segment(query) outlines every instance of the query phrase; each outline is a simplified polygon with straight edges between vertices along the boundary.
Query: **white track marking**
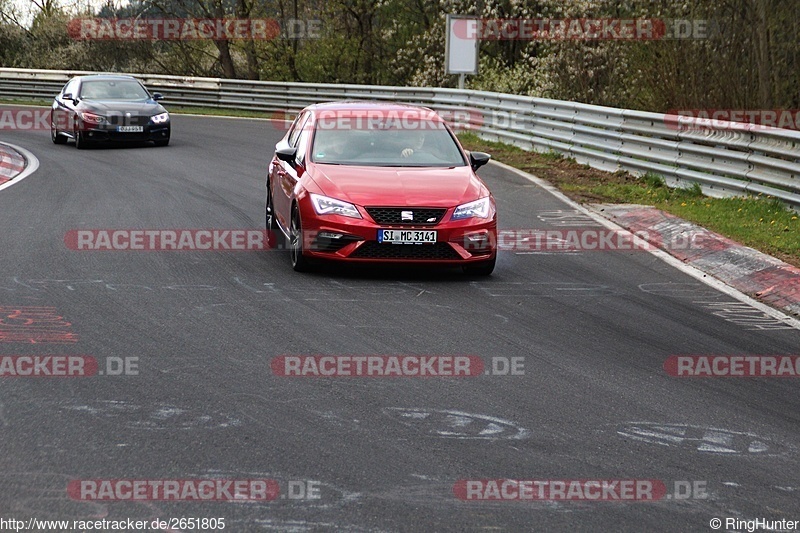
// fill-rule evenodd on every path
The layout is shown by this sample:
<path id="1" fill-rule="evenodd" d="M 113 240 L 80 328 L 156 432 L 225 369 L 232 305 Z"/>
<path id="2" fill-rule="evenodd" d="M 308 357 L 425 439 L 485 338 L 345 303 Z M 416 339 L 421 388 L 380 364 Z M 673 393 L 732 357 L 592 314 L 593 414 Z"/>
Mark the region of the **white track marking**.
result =
<path id="1" fill-rule="evenodd" d="M 39 159 L 29 151 L 13 144 L 3 142 L 2 145 L 7 146 L 15 150 L 24 156 L 27 161 L 27 165 L 23 171 L 12 179 L 4 184 L 0 185 L 0 190 L 5 189 L 21 181 L 25 178 L 34 173 L 39 167 Z"/>

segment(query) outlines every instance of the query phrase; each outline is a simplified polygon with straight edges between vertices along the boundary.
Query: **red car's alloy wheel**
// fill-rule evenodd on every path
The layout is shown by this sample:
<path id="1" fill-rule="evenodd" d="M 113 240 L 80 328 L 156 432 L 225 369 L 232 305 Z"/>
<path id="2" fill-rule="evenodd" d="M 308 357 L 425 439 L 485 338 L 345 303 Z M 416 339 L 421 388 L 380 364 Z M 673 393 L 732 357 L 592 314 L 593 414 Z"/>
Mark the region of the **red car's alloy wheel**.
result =
<path id="1" fill-rule="evenodd" d="M 283 232 L 279 227 L 275 215 L 275 211 L 271 188 L 271 184 L 267 181 L 267 186 L 265 208 L 265 225 L 268 235 L 269 247 L 274 248 L 285 246 L 285 240 Z"/>
<path id="2" fill-rule="evenodd" d="M 302 225 L 299 211 L 296 206 L 292 211 L 290 235 L 290 256 L 293 269 L 298 272 L 304 272 L 309 270 L 309 260 L 303 254 L 303 240 Z"/>

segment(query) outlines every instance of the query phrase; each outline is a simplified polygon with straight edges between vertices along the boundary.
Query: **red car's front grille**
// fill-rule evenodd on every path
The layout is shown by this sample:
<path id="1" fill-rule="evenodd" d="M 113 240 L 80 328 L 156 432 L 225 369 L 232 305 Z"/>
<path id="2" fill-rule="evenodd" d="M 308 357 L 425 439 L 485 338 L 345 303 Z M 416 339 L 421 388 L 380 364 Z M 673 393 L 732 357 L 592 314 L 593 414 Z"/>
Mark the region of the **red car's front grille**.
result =
<path id="1" fill-rule="evenodd" d="M 447 210 L 443 208 L 405 207 L 400 208 L 390 207 L 365 207 L 366 211 L 377 224 L 384 225 L 412 225 L 429 226 L 438 224 L 441 220 Z"/>
<path id="2" fill-rule="evenodd" d="M 354 258 L 373 259 L 428 260 L 458 260 L 462 257 L 446 242 L 438 242 L 434 244 L 395 244 L 379 243 L 376 241 L 367 241 L 348 257 Z"/>

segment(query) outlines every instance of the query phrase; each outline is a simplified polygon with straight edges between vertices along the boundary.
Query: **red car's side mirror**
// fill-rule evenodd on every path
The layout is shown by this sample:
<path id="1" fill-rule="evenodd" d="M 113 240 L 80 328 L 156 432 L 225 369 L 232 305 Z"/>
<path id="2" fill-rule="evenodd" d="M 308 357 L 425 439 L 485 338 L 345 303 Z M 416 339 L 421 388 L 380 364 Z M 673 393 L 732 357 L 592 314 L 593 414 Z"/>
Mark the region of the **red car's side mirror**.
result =
<path id="1" fill-rule="evenodd" d="M 481 152 L 470 152 L 470 163 L 473 170 L 476 170 L 489 162 L 491 158 L 490 154 L 485 153 Z"/>
<path id="2" fill-rule="evenodd" d="M 292 168 L 296 168 L 296 163 L 297 147 L 285 147 L 277 149 L 275 153 L 278 159 L 288 163 Z"/>

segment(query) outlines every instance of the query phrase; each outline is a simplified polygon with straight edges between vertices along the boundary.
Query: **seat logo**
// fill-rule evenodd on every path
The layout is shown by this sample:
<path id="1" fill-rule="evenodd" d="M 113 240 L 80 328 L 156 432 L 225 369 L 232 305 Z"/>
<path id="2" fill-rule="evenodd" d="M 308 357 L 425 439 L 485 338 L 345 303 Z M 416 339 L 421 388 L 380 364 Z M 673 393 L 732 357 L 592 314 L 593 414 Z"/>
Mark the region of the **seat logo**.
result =
<path id="1" fill-rule="evenodd" d="M 413 211 L 401 211 L 401 221 L 413 221 Z"/>

